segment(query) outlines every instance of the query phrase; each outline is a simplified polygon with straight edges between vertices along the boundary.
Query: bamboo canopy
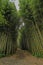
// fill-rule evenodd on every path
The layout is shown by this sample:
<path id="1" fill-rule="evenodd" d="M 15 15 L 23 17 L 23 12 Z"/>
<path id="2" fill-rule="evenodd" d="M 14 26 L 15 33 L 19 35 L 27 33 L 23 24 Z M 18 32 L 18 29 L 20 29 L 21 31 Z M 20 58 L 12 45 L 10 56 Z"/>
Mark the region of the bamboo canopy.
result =
<path id="1" fill-rule="evenodd" d="M 21 48 L 25 50 L 25 49 L 31 52 L 33 55 L 43 57 L 43 36 L 42 38 L 43 34 L 42 35 L 43 31 L 42 33 L 43 29 L 43 23 L 42 18 L 43 20 L 43 14 L 42 16 L 43 10 L 42 9 L 43 5 L 42 2 L 43 4 L 42 0 L 19 0 L 20 4 L 19 3 L 20 7 L 20 12 L 23 19 L 25 25 L 25 29 L 24 30 L 26 31 L 23 31 L 22 36 L 23 36 L 21 40 Z M 41 8 L 41 6 L 42 6 L 42 7 Z M 25 41 L 25 42 L 24 43 L 24 41 Z"/>
<path id="2" fill-rule="evenodd" d="M 19 23 L 18 20 L 19 20 L 18 17 L 16 8 L 14 3 L 13 3 L 8 0 L 0 0 L 0 56 L 3 56 L 13 54 L 16 52 L 17 46 L 17 35 L 18 33 L 17 32 Z"/>
<path id="3" fill-rule="evenodd" d="M 17 48 L 21 48 L 21 49 L 29 51 L 31 53 L 36 56 L 43 57 L 43 1 L 41 0 L 19 0 L 19 11 L 16 10 L 16 7 L 14 3 L 10 2 L 10 0 L 0 0 L 0 58 L 2 56 L 11 55 L 9 54 L 14 54 L 16 52 Z"/>

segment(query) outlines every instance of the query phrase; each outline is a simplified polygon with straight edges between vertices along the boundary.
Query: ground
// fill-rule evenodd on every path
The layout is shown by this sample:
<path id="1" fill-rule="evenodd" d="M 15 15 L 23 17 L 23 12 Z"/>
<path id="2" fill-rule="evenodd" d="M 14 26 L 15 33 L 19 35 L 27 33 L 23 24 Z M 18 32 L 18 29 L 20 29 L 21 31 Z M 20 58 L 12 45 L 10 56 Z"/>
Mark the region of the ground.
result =
<path id="1" fill-rule="evenodd" d="M 21 51 L 20 49 L 16 52 L 17 53 L 12 56 L 1 58 L 0 59 L 0 65 L 43 65 L 43 58 L 39 58 L 32 56 L 29 52 L 22 50 Z"/>

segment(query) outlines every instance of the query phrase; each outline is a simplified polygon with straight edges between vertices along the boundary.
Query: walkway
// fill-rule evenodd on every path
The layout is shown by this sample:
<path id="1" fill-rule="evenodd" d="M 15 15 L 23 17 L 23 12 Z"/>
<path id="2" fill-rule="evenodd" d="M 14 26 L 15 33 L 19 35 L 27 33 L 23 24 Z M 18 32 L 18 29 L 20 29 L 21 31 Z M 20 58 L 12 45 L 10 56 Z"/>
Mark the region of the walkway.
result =
<path id="1" fill-rule="evenodd" d="M 26 51 L 20 50 L 18 50 L 15 55 L 8 57 L 0 58 L 0 65 L 43 65 L 43 59 L 41 58 L 37 58 L 33 56 Z"/>

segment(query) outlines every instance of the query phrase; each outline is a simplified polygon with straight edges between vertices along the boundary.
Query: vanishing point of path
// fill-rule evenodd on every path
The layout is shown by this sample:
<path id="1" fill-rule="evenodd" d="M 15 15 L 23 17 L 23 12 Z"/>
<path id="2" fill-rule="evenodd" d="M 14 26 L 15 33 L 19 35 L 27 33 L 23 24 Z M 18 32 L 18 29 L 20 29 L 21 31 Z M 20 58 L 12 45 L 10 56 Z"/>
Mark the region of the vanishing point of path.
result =
<path id="1" fill-rule="evenodd" d="M 43 58 L 38 58 L 33 56 L 28 52 L 23 50 L 19 50 L 16 52 L 17 53 L 12 56 L 8 57 L 0 58 L 0 65 L 43 65 Z"/>

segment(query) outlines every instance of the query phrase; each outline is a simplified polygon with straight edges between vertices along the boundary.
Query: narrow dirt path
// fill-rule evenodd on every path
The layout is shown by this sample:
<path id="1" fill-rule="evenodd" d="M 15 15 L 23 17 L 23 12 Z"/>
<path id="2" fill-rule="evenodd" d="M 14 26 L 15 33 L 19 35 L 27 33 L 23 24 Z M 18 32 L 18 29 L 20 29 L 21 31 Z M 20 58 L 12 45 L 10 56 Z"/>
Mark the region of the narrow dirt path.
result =
<path id="1" fill-rule="evenodd" d="M 15 55 L 8 57 L 0 58 L 0 65 L 43 65 L 43 58 L 39 58 L 35 57 L 30 54 L 29 53 L 29 52 L 22 50 L 18 50 Z"/>

